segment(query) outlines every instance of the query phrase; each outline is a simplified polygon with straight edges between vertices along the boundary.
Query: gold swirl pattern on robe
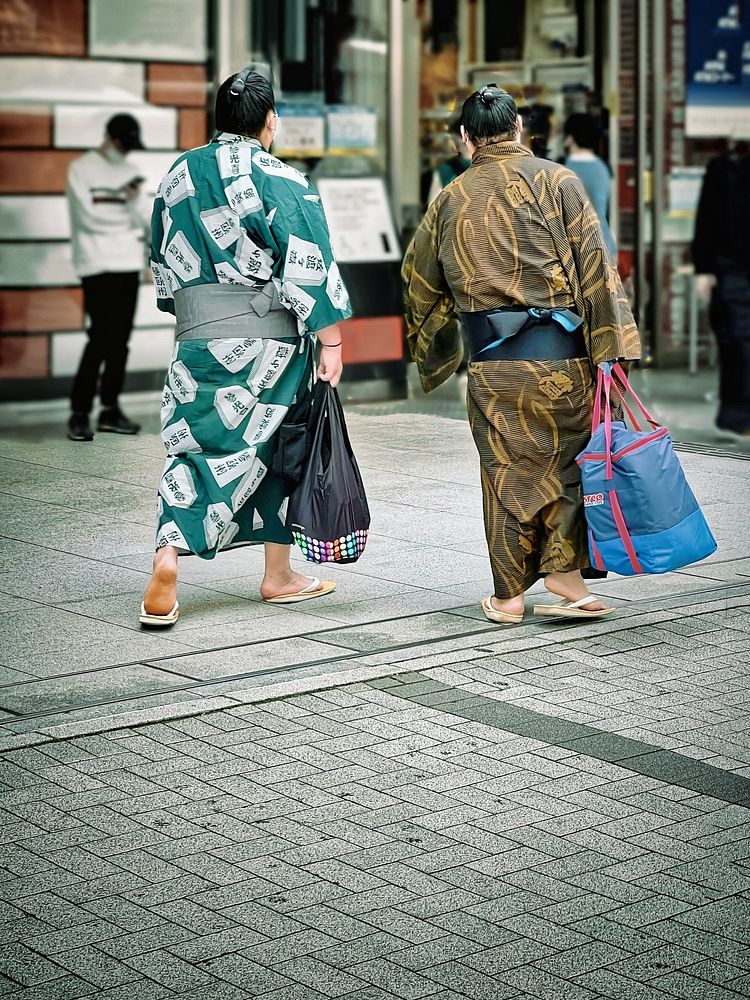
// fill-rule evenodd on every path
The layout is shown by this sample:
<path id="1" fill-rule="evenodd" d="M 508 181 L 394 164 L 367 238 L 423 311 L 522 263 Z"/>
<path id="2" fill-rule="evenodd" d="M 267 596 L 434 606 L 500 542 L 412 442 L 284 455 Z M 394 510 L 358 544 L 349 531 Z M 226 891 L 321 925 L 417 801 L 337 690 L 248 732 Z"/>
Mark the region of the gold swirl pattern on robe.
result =
<path id="1" fill-rule="evenodd" d="M 639 335 L 615 265 L 610 258 L 599 223 L 578 178 L 564 166 L 534 157 L 524 147 L 510 141 L 482 147 L 476 151 L 470 168 L 444 188 L 428 210 L 407 251 L 403 268 L 408 343 L 426 392 L 448 379 L 460 362 L 460 339 L 455 313 L 518 305 L 570 308 L 584 318 L 584 333 L 590 358 L 594 364 L 617 357 L 632 360 L 640 357 Z"/>

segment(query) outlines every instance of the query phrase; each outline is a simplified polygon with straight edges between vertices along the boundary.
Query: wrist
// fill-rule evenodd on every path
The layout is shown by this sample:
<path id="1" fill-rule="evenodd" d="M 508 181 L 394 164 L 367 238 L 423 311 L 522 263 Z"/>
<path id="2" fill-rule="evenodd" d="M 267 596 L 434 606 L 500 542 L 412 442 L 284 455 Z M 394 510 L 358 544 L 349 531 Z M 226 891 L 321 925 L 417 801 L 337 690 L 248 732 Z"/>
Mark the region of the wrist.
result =
<path id="1" fill-rule="evenodd" d="M 340 341 L 333 344 L 328 344 L 321 342 L 321 347 L 325 349 L 333 349 L 342 347 L 342 342 Z"/>

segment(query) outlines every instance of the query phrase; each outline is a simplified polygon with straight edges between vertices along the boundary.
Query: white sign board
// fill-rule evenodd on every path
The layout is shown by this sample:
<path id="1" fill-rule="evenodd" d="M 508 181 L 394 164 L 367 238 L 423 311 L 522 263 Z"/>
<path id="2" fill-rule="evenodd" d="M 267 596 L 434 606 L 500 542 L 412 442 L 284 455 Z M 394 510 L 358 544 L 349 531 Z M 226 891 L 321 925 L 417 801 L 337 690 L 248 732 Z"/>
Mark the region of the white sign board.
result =
<path id="1" fill-rule="evenodd" d="M 114 112 L 111 105 L 75 104 L 58 103 L 54 107 L 54 147 L 76 149 L 98 147 L 103 138 L 107 121 L 112 117 Z M 177 150 L 177 109 L 169 107 L 158 107 L 146 104 L 123 104 L 117 108 L 117 113 L 125 112 L 134 116 L 140 125 L 143 143 L 147 150 Z"/>
<path id="2" fill-rule="evenodd" d="M 383 179 L 379 177 L 343 177 L 339 178 L 321 178 L 316 183 L 323 205 L 329 226 L 335 258 L 342 263 L 365 263 L 395 261 L 401 260 L 401 249 L 395 228 L 390 204 Z"/>
<path id="3" fill-rule="evenodd" d="M 373 109 L 342 105 L 332 105 L 327 108 L 328 140 L 328 150 L 329 154 L 335 151 L 342 153 L 356 151 L 363 153 L 374 152 L 377 145 L 377 115 Z"/>
<path id="4" fill-rule="evenodd" d="M 704 167 L 681 167 L 673 170 L 670 174 L 668 180 L 669 204 L 670 214 L 674 217 L 694 217 L 697 208 L 704 176 Z"/>
<path id="5" fill-rule="evenodd" d="M 278 109 L 279 115 L 277 131 L 274 141 L 274 154 L 283 157 L 312 157 L 323 156 L 325 149 L 325 115 L 322 108 L 303 107 L 287 105 L 280 105 Z"/>

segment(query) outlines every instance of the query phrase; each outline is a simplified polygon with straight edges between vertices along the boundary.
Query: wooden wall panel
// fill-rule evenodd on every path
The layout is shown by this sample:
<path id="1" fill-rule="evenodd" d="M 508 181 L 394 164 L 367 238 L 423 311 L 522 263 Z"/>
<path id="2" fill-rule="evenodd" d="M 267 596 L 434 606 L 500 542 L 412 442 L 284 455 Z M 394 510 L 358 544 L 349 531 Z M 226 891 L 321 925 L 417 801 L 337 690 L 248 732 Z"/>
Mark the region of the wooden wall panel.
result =
<path id="1" fill-rule="evenodd" d="M 208 126 L 206 112 L 202 109 L 190 109 L 184 108 L 179 110 L 179 124 L 178 145 L 181 150 L 188 150 L 205 144 L 208 138 L 207 131 Z"/>
<path id="2" fill-rule="evenodd" d="M 0 291 L 0 331 L 25 332 L 45 332 L 75 330 L 80 330 L 83 325 L 83 304 L 82 289 L 78 287 L 69 288 L 44 289 L 34 290 L 8 289 Z"/>
<path id="3" fill-rule="evenodd" d="M 0 194 L 59 194 L 65 192 L 67 172 L 71 162 L 82 154 L 81 150 L 45 150 L 31 153 L 16 151 L 0 151 Z"/>
<path id="4" fill-rule="evenodd" d="M 82 56 L 86 54 L 85 0 L 16 0 L 12 2 L 0 3 L 0 53 L 14 55 Z"/>
<path id="5" fill-rule="evenodd" d="M 24 106 L 0 106 L 0 147 L 28 148 L 33 147 L 49 147 L 52 143 L 52 117 L 49 107 L 45 105 L 28 105 Z"/>
<path id="6" fill-rule="evenodd" d="M 202 65 L 162 63 L 150 63 L 147 67 L 147 101 L 153 104 L 186 107 L 206 108 L 207 89 L 206 68 Z"/>
<path id="7" fill-rule="evenodd" d="M 32 336 L 0 336 L 0 379 L 17 379 L 46 378 L 49 373 L 49 337 L 45 335 L 36 335 Z"/>

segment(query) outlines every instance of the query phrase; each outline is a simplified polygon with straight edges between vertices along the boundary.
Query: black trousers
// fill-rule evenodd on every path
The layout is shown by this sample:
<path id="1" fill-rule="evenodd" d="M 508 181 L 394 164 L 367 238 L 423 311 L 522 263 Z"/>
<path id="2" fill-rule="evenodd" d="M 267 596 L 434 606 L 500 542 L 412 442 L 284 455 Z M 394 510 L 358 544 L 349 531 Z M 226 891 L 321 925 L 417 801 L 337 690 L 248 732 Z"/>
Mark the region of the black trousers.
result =
<path id="1" fill-rule="evenodd" d="M 93 404 L 100 372 L 103 367 L 99 393 L 102 407 L 109 408 L 117 406 L 124 379 L 128 353 L 128 344 L 133 324 L 140 276 L 138 271 L 128 272 L 109 272 L 82 278 L 85 310 L 89 318 L 88 338 L 72 388 L 71 407 L 74 412 L 89 413 Z"/>
<path id="2" fill-rule="evenodd" d="M 711 305 L 711 323 L 717 340 L 720 372 L 720 407 L 717 416 L 717 426 L 740 433 L 750 430 L 750 269 L 736 269 L 718 274 Z"/>

